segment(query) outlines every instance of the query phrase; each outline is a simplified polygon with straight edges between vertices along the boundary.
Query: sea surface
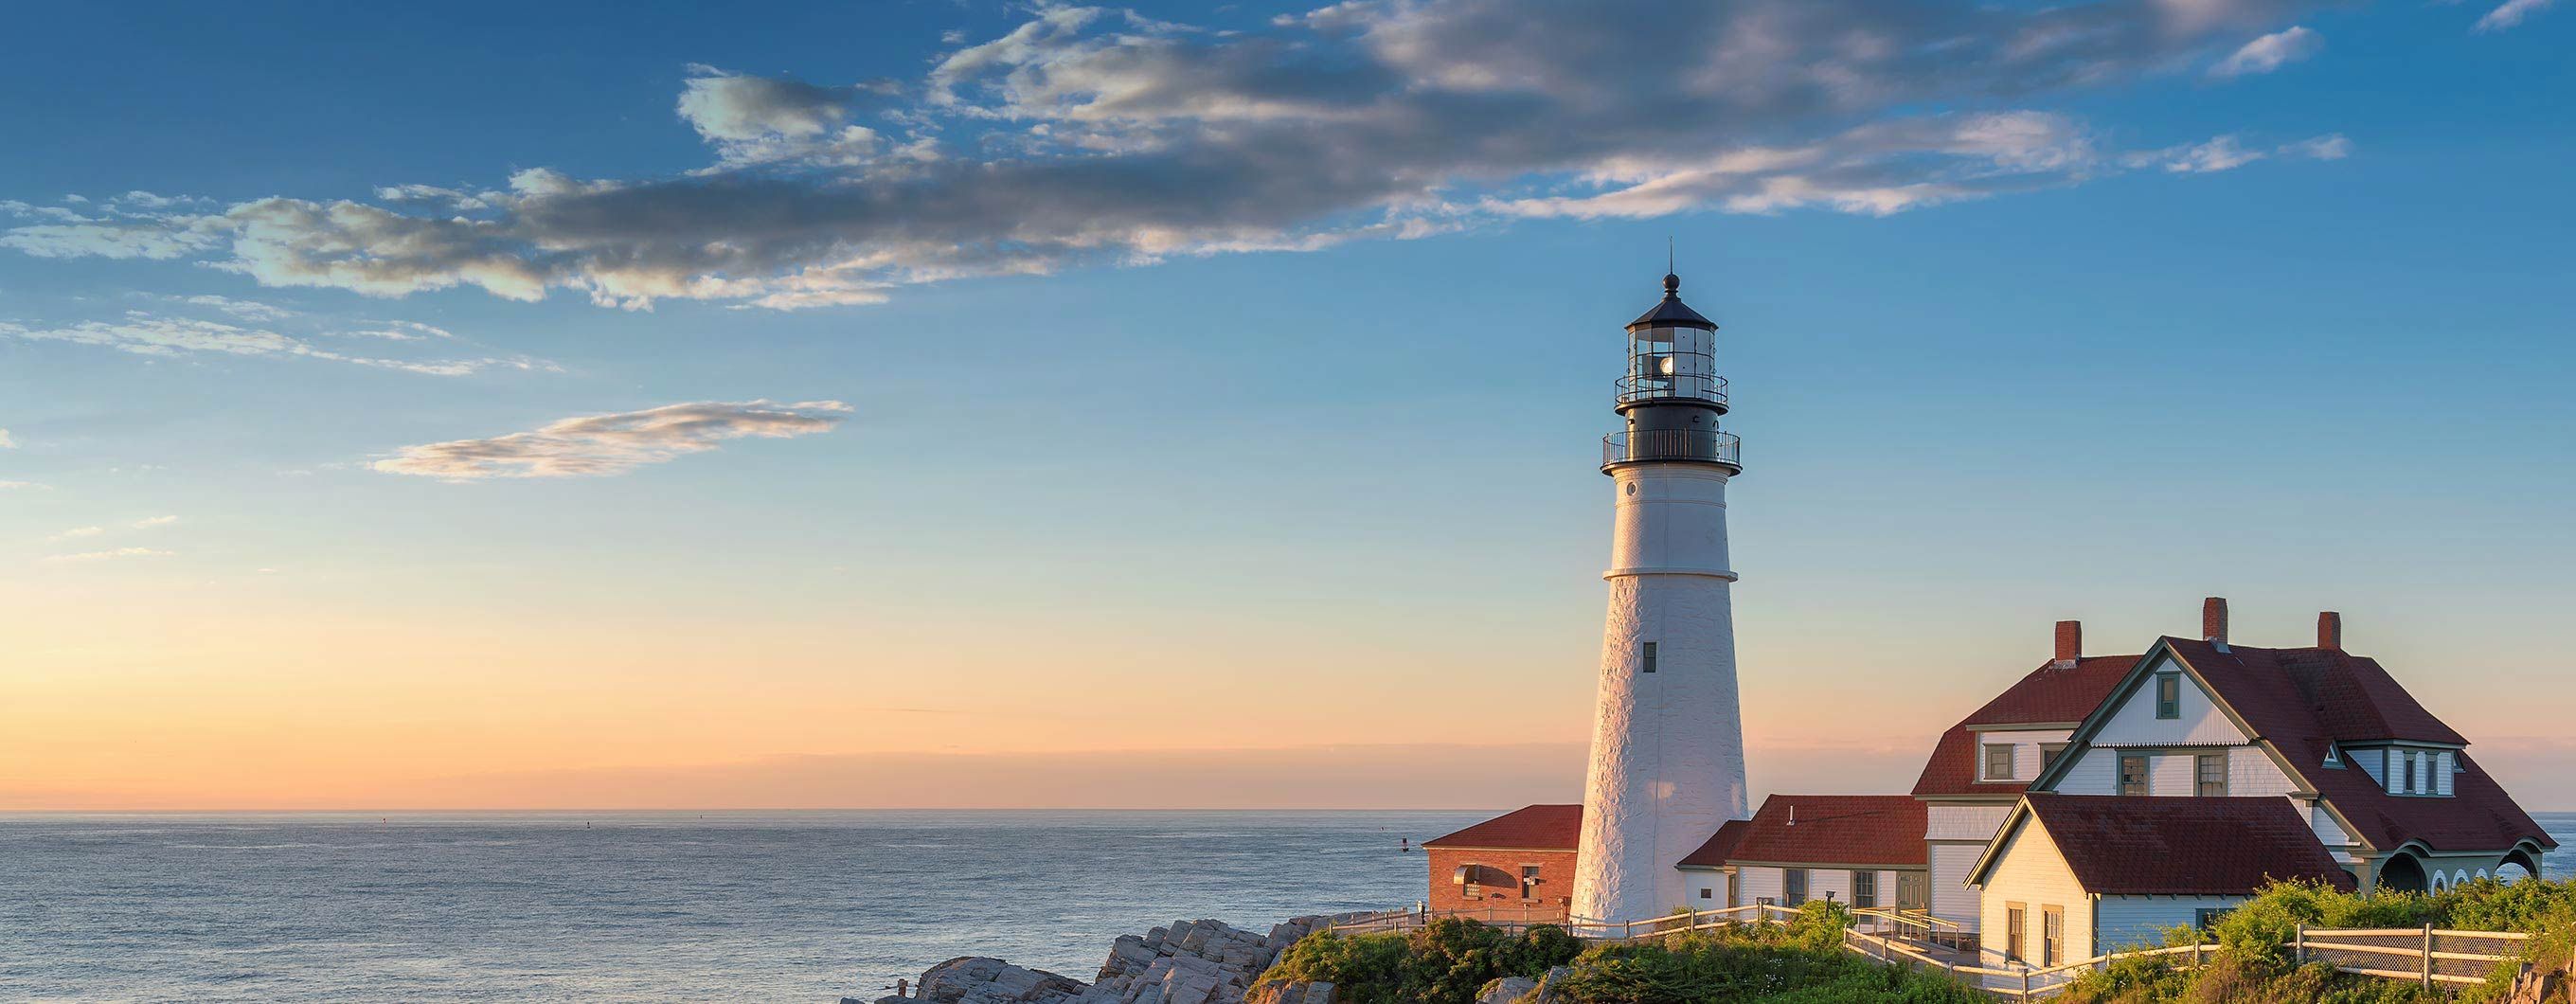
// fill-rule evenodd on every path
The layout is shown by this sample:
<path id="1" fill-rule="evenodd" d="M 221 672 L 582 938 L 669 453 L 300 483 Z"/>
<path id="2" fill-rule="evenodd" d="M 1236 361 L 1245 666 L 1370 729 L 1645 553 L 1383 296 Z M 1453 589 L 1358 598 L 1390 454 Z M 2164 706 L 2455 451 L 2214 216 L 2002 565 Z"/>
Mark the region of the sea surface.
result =
<path id="1" fill-rule="evenodd" d="M 1492 815 L 1484 812 L 867 812 L 751 813 L 0 814 L 0 1001 L 364 1002 L 369 1001 L 834 1001 L 845 995 L 867 999 L 953 955 L 987 954 L 1089 980 L 1116 935 L 1201 916 L 1259 928 L 1294 914 L 1408 906 L 1425 891 L 1424 856 L 1397 848 Z M 2560 842 L 2576 848 L 2576 812 L 2539 815 Z M 2569 878 L 2576 852 L 2547 862 L 2551 878 Z"/>
<path id="2" fill-rule="evenodd" d="M 744 813 L 0 814 L 0 1001 L 306 1002 L 423 1001 L 821 1001 L 886 994 L 894 982 L 956 955 L 989 954 L 1089 981 L 1116 935 L 1200 916 L 1261 928 L 1295 914 L 1409 906 L 1425 893 L 1424 855 L 1397 849 L 1493 815 L 1479 812 L 852 812 Z"/>

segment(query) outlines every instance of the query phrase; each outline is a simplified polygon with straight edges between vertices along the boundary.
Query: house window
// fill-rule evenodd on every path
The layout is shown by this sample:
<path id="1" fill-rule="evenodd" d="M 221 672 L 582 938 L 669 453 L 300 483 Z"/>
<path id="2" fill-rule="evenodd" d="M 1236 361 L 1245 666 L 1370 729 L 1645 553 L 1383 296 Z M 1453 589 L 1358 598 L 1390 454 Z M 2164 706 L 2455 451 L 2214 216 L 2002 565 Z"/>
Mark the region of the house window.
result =
<path id="1" fill-rule="evenodd" d="M 1658 643 L 1649 641 L 1642 643 L 1641 660 L 1641 673 L 1657 673 L 1658 653 Z"/>
<path id="2" fill-rule="evenodd" d="M 1733 908 L 1741 904 L 1740 887 L 1740 872 L 1730 869 L 1726 874 L 1727 893 L 1726 898 L 1726 907 Z"/>
<path id="3" fill-rule="evenodd" d="M 2203 908 L 2194 910 L 2194 927 L 2199 930 L 2205 932 L 2213 931 L 2216 923 L 2229 910 L 2222 908 L 2215 909 Z"/>
<path id="4" fill-rule="evenodd" d="M 2180 679 L 2178 674 L 2161 674 L 2156 677 L 2156 719 L 2179 719 L 2179 687 Z"/>
<path id="5" fill-rule="evenodd" d="M 2412 793 L 2419 791 L 2417 767 L 2417 754 L 2408 751 L 2404 756 L 2403 792 Z"/>
<path id="6" fill-rule="evenodd" d="M 1784 906 L 1795 907 L 1802 905 L 1808 898 L 1808 870 L 1801 868 L 1790 868 L 1783 871 L 1783 892 Z"/>
<path id="7" fill-rule="evenodd" d="M 2196 794 L 2201 797 L 2225 797 L 2228 793 L 2227 753 L 2204 753 L 2196 755 Z"/>
<path id="8" fill-rule="evenodd" d="M 2026 907 L 2019 903 L 2008 903 L 2006 909 L 2006 957 L 2018 962 L 2026 957 Z"/>
<path id="9" fill-rule="evenodd" d="M 2041 745 L 2042 769 L 2044 771 L 2053 766 L 2056 761 L 2067 749 L 2067 744 L 2058 743 Z"/>
<path id="10" fill-rule="evenodd" d="M 1701 887 L 1698 891 L 1698 898 L 1705 900 L 1712 900 L 1714 897 L 1714 891 L 1713 887 Z"/>
<path id="11" fill-rule="evenodd" d="M 1537 896 L 1536 886 L 1540 883 L 1541 866 L 1525 865 L 1520 868 L 1520 879 L 1521 897 L 1525 900 L 1535 900 Z"/>
<path id="12" fill-rule="evenodd" d="M 2118 793 L 2127 796 L 2144 796 L 2149 794 L 2148 767 L 2148 756 L 2124 753 L 2119 759 Z"/>
<path id="13" fill-rule="evenodd" d="M 1873 908 L 1877 906 L 1877 873 L 1873 871 L 1852 871 L 1851 876 L 1851 896 L 1850 905 L 1855 908 Z"/>
<path id="14" fill-rule="evenodd" d="M 1989 780 L 2009 780 L 2014 779 L 2013 746 L 2009 744 L 1989 744 L 1984 746 L 1985 778 Z"/>
<path id="15" fill-rule="evenodd" d="M 2043 906 L 2041 954 L 2038 964 L 2044 967 L 2062 964 L 2064 960 L 2064 919 L 2062 907 L 2054 906 Z"/>

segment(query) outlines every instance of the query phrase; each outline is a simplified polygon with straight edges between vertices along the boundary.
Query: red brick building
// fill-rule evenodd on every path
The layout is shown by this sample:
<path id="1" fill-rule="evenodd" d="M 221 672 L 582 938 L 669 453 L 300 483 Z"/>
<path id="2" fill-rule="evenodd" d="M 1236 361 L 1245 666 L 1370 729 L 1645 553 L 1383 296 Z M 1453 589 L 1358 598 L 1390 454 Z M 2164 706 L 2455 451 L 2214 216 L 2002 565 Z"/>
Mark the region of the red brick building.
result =
<path id="1" fill-rule="evenodd" d="M 1563 921 L 1570 905 L 1583 812 L 1582 805 L 1540 805 L 1529 806 L 1424 843 L 1431 879 L 1427 904 L 1430 910 L 1501 918 Z"/>

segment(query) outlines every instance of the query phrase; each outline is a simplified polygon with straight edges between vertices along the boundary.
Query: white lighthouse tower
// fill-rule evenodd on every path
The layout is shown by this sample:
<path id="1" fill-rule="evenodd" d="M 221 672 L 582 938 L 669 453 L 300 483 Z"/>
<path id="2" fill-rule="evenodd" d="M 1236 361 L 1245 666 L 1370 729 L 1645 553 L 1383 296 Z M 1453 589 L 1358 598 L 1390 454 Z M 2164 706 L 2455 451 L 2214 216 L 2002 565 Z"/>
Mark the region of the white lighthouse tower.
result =
<path id="1" fill-rule="evenodd" d="M 1571 912 L 1576 920 L 1619 922 L 1658 916 L 1685 905 L 1679 861 L 1702 845 L 1724 821 L 1747 816 L 1747 800 L 1730 593 L 1735 577 L 1728 559 L 1725 488 L 1741 470 L 1739 439 L 1717 427 L 1728 409 L 1725 380 L 1717 376 L 1713 348 L 1716 325 L 1680 301 L 1678 276 L 1667 274 L 1661 303 L 1628 326 L 1628 369 L 1617 385 L 1616 407 L 1627 428 L 1605 438 L 1602 471 L 1614 479 L 1616 511 L 1596 718 Z"/>

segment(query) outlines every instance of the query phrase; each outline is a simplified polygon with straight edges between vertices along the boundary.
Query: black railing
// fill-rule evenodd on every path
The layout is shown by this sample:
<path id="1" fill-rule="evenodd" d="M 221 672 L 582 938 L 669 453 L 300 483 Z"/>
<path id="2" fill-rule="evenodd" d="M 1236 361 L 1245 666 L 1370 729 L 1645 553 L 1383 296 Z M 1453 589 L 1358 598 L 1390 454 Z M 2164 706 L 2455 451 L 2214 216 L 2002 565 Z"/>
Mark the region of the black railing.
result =
<path id="1" fill-rule="evenodd" d="M 1741 445 L 1739 436 L 1716 430 L 1686 429 L 1616 431 L 1603 439 L 1603 465 L 1641 461 L 1697 461 L 1721 464 L 1741 469 Z"/>
<path id="2" fill-rule="evenodd" d="M 1644 400 L 1683 399 L 1711 401 L 1722 405 L 1726 403 L 1728 382 L 1725 378 L 1712 375 L 1666 374 L 1626 374 L 1617 380 L 1617 403 L 1626 404 Z"/>

